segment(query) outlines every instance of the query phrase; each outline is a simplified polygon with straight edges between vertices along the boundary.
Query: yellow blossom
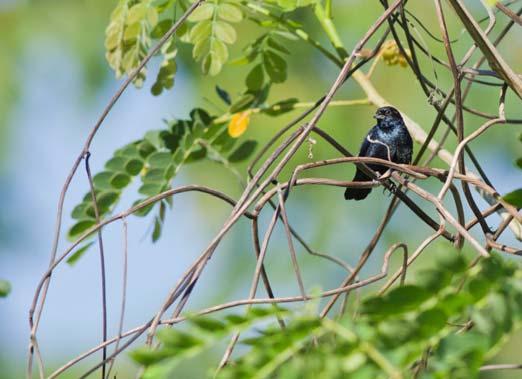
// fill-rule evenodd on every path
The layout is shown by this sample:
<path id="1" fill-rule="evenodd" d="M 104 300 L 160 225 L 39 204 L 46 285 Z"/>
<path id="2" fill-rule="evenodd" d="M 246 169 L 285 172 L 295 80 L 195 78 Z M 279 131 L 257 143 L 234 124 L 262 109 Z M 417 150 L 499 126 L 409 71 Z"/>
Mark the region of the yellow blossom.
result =
<path id="1" fill-rule="evenodd" d="M 237 138 L 243 134 L 247 129 L 250 122 L 250 117 L 251 111 L 248 110 L 243 112 L 237 113 L 233 115 L 228 125 L 228 133 L 232 138 Z"/>

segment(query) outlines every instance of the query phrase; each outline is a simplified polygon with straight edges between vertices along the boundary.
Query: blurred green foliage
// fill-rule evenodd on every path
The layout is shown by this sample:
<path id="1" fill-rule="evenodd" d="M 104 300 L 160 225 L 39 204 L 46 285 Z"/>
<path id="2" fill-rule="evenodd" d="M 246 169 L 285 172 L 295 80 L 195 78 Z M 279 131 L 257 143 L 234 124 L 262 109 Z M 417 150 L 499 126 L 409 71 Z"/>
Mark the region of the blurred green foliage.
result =
<path id="1" fill-rule="evenodd" d="M 217 378 L 285 378 L 352 378 L 363 379 L 408 378 L 412 377 L 428 379 L 443 378 L 466 379 L 477 378 L 480 366 L 496 352 L 501 344 L 512 331 L 519 326 L 522 319 L 522 269 L 497 255 L 482 260 L 473 267 L 463 255 L 451 250 L 437 256 L 434 267 L 416 272 L 415 279 L 382 295 L 372 295 L 364 300 L 355 319 L 345 317 L 338 321 L 317 318 L 317 312 L 303 314 L 283 311 L 279 308 L 251 308 L 243 315 L 228 315 L 223 318 L 199 317 L 190 318 L 191 328 L 184 331 L 175 328 L 158 331 L 158 339 L 162 343 L 159 349 L 140 348 L 132 353 L 133 359 L 145 367 L 143 379 L 168 379 L 182 359 L 196 356 L 234 332 L 252 330 L 258 335 L 239 341 L 251 348 L 245 354 L 233 360 L 217 374 Z M 286 318 L 287 326 L 282 330 L 273 325 L 266 328 L 256 326 L 261 320 L 274 315 Z M 214 377 L 216 368 L 209 368 L 208 377 Z"/>

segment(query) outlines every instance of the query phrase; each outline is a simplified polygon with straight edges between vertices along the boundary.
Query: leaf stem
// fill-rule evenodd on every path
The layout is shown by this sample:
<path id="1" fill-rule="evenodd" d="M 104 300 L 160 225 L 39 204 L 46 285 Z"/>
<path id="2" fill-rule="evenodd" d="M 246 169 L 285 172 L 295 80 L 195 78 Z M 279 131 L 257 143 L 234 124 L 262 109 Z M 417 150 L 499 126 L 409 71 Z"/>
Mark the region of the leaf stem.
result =
<path id="1" fill-rule="evenodd" d="M 339 57 L 344 61 L 349 56 L 336 29 L 334 23 L 320 3 L 317 3 L 314 8 L 314 12 L 318 21 L 323 29 L 326 33 L 331 43 L 337 52 Z"/>
<path id="2" fill-rule="evenodd" d="M 259 107 L 257 108 L 252 108 L 248 110 L 250 113 L 255 114 L 260 113 L 264 111 L 277 111 L 281 110 L 286 107 L 290 110 L 301 108 L 306 108 L 314 106 L 316 102 L 295 102 L 297 103 L 284 105 L 278 104 L 274 104 L 270 106 Z M 373 103 L 367 99 L 355 99 L 353 100 L 335 100 L 330 102 L 329 106 L 342 106 L 365 105 L 370 105 Z M 219 124 L 228 121 L 232 118 L 233 114 L 227 113 L 213 120 L 213 124 Z"/>
<path id="3" fill-rule="evenodd" d="M 332 0 L 326 0 L 325 3 L 325 10 L 326 16 L 330 19 L 332 19 Z"/>

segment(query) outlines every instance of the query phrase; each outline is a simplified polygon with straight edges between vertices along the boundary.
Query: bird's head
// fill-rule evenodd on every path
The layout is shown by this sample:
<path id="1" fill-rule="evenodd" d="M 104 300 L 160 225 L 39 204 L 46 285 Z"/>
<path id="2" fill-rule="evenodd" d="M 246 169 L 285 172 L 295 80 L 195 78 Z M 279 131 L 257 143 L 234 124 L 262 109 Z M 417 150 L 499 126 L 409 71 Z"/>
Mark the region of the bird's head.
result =
<path id="1" fill-rule="evenodd" d="M 398 110 L 393 107 L 389 106 L 378 108 L 374 116 L 380 128 L 393 128 L 397 126 L 403 125 L 403 120 L 401 115 Z"/>

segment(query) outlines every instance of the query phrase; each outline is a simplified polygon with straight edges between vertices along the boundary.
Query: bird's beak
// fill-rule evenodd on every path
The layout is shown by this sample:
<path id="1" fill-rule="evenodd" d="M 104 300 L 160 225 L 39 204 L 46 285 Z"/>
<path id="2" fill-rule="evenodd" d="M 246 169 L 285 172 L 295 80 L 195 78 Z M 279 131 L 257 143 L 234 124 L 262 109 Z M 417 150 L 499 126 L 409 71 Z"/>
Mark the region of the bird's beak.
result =
<path id="1" fill-rule="evenodd" d="M 384 118 L 382 115 L 376 114 L 373 116 L 374 119 L 379 120 Z"/>

